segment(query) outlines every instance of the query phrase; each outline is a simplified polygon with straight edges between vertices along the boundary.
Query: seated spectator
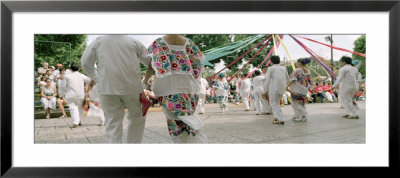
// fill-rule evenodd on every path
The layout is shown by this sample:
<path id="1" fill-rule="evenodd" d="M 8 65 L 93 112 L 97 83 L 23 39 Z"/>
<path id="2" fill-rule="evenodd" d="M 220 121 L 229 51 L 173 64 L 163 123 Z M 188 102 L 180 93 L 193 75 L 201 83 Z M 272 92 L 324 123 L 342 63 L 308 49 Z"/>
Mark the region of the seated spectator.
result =
<path id="1" fill-rule="evenodd" d="M 49 68 L 48 67 L 48 63 L 47 62 L 43 62 L 42 65 L 42 67 L 39 67 L 37 72 L 38 72 L 39 75 L 44 75 Z"/>
<path id="2" fill-rule="evenodd" d="M 56 95 L 57 93 L 55 85 L 52 85 L 52 82 L 50 78 L 47 78 L 46 81 L 46 85 L 41 88 L 41 97 L 42 95 L 41 101 L 43 106 L 46 111 L 46 119 L 49 119 L 50 117 L 50 109 L 56 109 Z"/>
<path id="3" fill-rule="evenodd" d="M 323 90 L 322 95 L 326 98 L 327 98 L 329 102 L 334 102 L 333 99 L 332 94 L 333 94 L 332 90 L 332 86 L 328 85 L 328 83 L 329 82 L 325 81 L 323 83 L 322 89 L 323 87 Z"/>
<path id="4" fill-rule="evenodd" d="M 316 97 L 320 96 L 321 98 L 321 103 L 324 103 L 324 100 L 325 98 L 323 94 L 323 85 L 321 81 L 320 84 L 319 82 L 315 88 L 315 95 L 316 93 L 315 97 L 316 95 L 315 99 L 316 99 Z M 315 102 L 315 100 L 313 101 Z"/>
<path id="5" fill-rule="evenodd" d="M 37 85 L 40 87 L 42 87 L 46 85 L 46 82 L 45 82 L 47 78 L 44 76 L 40 77 L 37 79 Z"/>

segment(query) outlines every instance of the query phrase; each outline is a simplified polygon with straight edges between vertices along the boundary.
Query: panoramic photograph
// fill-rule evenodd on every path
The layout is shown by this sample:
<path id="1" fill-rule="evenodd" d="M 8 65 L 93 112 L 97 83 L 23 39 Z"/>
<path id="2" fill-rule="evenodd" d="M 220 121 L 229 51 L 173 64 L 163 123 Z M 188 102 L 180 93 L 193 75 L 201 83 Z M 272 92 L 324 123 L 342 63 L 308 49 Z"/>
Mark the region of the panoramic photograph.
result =
<path id="1" fill-rule="evenodd" d="M 34 144 L 214 144 L 366 144 L 366 34 L 145 34 L 34 34 Z"/>

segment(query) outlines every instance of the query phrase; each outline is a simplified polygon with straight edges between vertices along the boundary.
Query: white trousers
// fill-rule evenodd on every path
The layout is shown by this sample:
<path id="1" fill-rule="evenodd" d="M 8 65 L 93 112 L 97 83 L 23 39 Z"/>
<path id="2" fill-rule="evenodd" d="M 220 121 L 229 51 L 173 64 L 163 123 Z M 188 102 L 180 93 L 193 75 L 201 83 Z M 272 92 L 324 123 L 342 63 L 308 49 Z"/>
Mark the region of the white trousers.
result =
<path id="1" fill-rule="evenodd" d="M 328 101 L 333 102 L 332 94 L 331 94 L 328 92 L 324 92 L 324 97 L 328 99 Z"/>
<path id="2" fill-rule="evenodd" d="M 282 96 L 282 94 L 270 94 L 269 97 L 271 106 L 273 111 L 274 117 L 281 121 L 284 121 L 284 117 L 283 112 L 280 105 L 280 101 Z"/>
<path id="3" fill-rule="evenodd" d="M 294 111 L 294 115 L 297 116 L 307 116 L 308 114 L 308 113 L 306 109 L 305 104 L 303 106 L 302 101 L 299 101 L 292 99 L 292 103 L 291 103 L 293 111 Z M 302 103 L 299 103 L 300 102 Z"/>
<path id="4" fill-rule="evenodd" d="M 84 98 L 66 98 L 66 101 L 69 107 L 71 117 L 73 121 L 73 124 L 78 125 L 83 117 L 83 111 L 82 104 L 84 100 Z"/>
<path id="5" fill-rule="evenodd" d="M 356 91 L 355 88 L 354 90 L 340 91 L 339 98 L 340 103 L 343 105 L 346 110 L 346 114 L 350 115 L 351 116 L 357 116 L 357 114 L 355 106 L 353 104 L 353 97 Z"/>
<path id="6" fill-rule="evenodd" d="M 203 113 L 205 112 L 205 108 L 206 94 L 203 94 L 201 93 L 197 96 L 199 97 L 198 102 L 198 109 L 199 113 Z"/>
<path id="7" fill-rule="evenodd" d="M 128 110 L 127 121 L 127 132 L 126 143 L 141 143 L 143 138 L 145 122 L 145 117 L 142 116 L 141 105 L 139 98 L 140 94 L 134 95 L 104 95 L 100 94 L 101 105 L 104 112 L 105 118 L 106 133 L 109 143 L 122 143 L 123 127 L 123 120 L 125 113 L 125 106 Z"/>
<path id="8" fill-rule="evenodd" d="M 255 90 L 254 93 L 254 102 L 256 110 L 256 113 L 259 114 L 263 112 L 267 112 L 266 113 L 271 111 L 270 105 L 268 103 L 265 98 L 262 97 L 262 91 L 258 90 Z"/>
<path id="9" fill-rule="evenodd" d="M 265 99 L 265 96 L 263 99 L 263 97 L 259 100 L 261 101 L 261 105 L 262 111 L 260 112 L 264 112 L 267 113 L 271 112 L 272 109 L 269 102 Z"/>
<path id="10" fill-rule="evenodd" d="M 246 110 L 249 110 L 250 109 L 249 104 L 249 99 L 250 93 L 248 92 L 241 92 L 241 95 L 242 101 Z"/>

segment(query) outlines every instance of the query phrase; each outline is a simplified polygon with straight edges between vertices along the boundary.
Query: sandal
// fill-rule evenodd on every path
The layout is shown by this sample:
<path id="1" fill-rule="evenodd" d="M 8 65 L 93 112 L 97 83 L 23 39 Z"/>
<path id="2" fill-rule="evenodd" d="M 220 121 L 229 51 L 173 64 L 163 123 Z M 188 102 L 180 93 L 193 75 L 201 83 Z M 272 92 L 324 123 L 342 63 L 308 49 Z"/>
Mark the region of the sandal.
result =
<path id="1" fill-rule="evenodd" d="M 46 119 L 50 119 L 50 115 L 46 115 Z"/>
<path id="2" fill-rule="evenodd" d="M 65 115 L 63 115 L 58 118 L 66 118 L 68 116 Z"/>

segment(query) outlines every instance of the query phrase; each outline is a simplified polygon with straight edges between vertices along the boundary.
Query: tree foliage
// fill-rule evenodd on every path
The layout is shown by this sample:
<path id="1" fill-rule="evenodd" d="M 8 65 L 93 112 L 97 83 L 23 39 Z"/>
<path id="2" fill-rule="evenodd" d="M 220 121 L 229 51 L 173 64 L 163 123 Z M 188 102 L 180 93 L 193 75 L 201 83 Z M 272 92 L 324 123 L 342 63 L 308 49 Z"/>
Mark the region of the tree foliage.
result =
<path id="1" fill-rule="evenodd" d="M 366 35 L 363 35 L 354 41 L 354 50 L 355 52 L 359 52 L 365 54 L 366 52 Z M 353 54 L 352 56 L 353 60 L 358 60 L 363 63 L 362 64 L 359 70 L 359 71 L 365 78 L 366 70 L 366 59 L 364 57 L 356 55 Z"/>
<path id="2" fill-rule="evenodd" d="M 41 66 L 43 62 L 48 62 L 50 66 L 54 66 L 59 63 L 63 64 L 64 66 L 68 66 L 72 61 L 79 62 L 84 50 L 86 46 L 85 40 L 86 42 L 87 35 L 77 35 L 73 34 L 73 35 L 67 34 L 69 35 L 50 34 L 52 35 L 34 35 L 34 64 L 36 69 Z"/>

